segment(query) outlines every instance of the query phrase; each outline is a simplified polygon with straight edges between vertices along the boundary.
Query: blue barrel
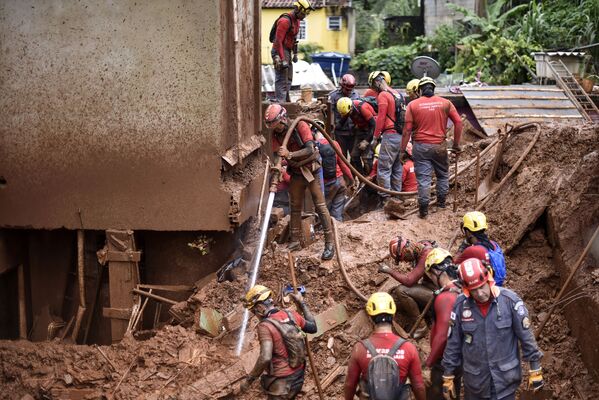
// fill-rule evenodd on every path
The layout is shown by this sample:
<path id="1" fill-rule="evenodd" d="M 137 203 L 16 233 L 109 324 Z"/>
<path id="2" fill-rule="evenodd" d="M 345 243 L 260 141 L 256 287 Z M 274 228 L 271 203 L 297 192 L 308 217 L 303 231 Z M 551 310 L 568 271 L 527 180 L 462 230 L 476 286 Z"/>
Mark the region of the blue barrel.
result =
<path id="1" fill-rule="evenodd" d="M 334 52 L 321 52 L 312 54 L 311 57 L 314 63 L 318 63 L 326 74 L 331 77 L 333 76 L 333 68 L 338 81 L 349 69 L 349 65 L 351 60 L 351 56 L 347 54 L 340 53 Z"/>

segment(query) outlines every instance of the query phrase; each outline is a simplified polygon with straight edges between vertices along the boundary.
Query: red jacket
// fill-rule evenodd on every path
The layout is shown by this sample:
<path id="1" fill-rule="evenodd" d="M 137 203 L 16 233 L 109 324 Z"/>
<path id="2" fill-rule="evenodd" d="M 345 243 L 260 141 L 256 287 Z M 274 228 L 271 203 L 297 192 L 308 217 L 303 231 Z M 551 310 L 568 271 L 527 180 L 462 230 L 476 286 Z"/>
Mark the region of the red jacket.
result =
<path id="1" fill-rule="evenodd" d="M 291 19 L 292 23 L 292 26 L 290 30 L 290 20 L 286 17 L 280 17 L 278 20 L 276 30 L 275 39 L 273 43 L 273 47 L 278 54 L 281 60 L 285 60 L 285 56 L 284 49 L 291 50 L 293 49 L 300 26 L 300 22 L 293 13 L 287 13 Z"/>
<path id="2" fill-rule="evenodd" d="M 393 95 L 387 91 L 384 91 L 379 93 L 377 97 L 378 111 L 376 122 L 376 127 L 374 133 L 374 138 L 379 138 L 383 132 L 390 133 L 396 133 L 394 121 L 396 121 L 395 108 L 395 99 Z M 397 93 L 394 89 L 388 89 L 394 93 Z"/>
<path id="3" fill-rule="evenodd" d="M 430 340 L 431 352 L 426 361 L 426 366 L 429 368 L 442 358 L 447 341 L 450 318 L 454 305 L 458 296 L 458 291 L 456 286 L 452 282 L 444 291 L 437 295 L 434 301 L 434 312 L 435 318 L 431 330 Z"/>
<path id="4" fill-rule="evenodd" d="M 354 346 L 349 360 L 344 392 L 345 394 L 345 400 L 352 400 L 360 379 L 367 380 L 368 364 L 372 356 L 368 352 L 362 343 L 358 342 Z M 406 341 L 395 354 L 394 358 L 399 366 L 400 374 L 399 379 L 403 384 L 409 376 L 413 388 L 424 388 L 419 356 L 416 347 L 411 343 Z M 377 353 L 381 353 L 385 350 L 388 351 L 400 337 L 392 333 L 374 333 L 369 338 L 372 343 L 377 350 Z"/>
<path id="5" fill-rule="evenodd" d="M 402 142 L 402 149 L 405 149 L 414 129 L 414 141 L 421 143 L 438 144 L 443 142 L 446 136 L 447 120 L 448 118 L 452 120 L 454 124 L 454 143 L 459 144 L 462 130 L 462 124 L 461 119 L 455 107 L 449 100 L 437 96 L 427 97 L 423 96 L 411 101 L 407 107 Z"/>

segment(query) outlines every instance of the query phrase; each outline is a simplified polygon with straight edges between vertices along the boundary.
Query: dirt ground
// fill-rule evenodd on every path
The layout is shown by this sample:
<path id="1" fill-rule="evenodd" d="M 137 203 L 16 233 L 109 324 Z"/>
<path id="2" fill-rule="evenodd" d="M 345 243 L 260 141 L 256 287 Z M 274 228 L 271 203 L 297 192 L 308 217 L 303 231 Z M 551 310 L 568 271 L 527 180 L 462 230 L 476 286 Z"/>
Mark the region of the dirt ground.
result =
<path id="1" fill-rule="evenodd" d="M 0 341 L 0 399 L 20 399 L 27 394 L 37 399 L 81 398 L 164 399 L 199 399 L 230 398 L 241 379 L 251 367 L 256 356 L 255 318 L 249 324 L 241 358 L 234 356 L 239 332 L 224 332 L 214 338 L 198 333 L 192 320 L 180 325 L 166 325 L 154 332 L 144 332 L 111 346 L 78 346 L 56 342 L 37 343 Z M 590 126 L 578 127 L 556 125 L 542 127 L 540 139 L 516 173 L 485 208 L 492 238 L 500 243 L 507 252 L 508 277 L 506 285 L 518 292 L 530 309 L 535 329 L 546 314 L 565 278 L 556 268 L 556 251 L 570 254 L 566 262 L 571 266 L 586 243 L 586 232 L 599 222 L 599 203 L 596 196 L 599 173 L 599 128 Z M 366 295 L 380 289 L 393 287 L 394 283 L 376 271 L 380 262 L 391 264 L 388 255 L 388 241 L 398 233 L 416 239 L 433 239 L 445 247 L 459 225 L 463 213 L 474 208 L 474 170 L 470 169 L 459 179 L 458 211 L 453 213 L 451 203 L 445 211 L 434 208 L 424 222 L 413 215 L 404 220 L 390 220 L 382 210 L 371 211 L 353 220 L 338 224 L 343 260 L 353 283 Z M 316 315 L 336 304 L 345 304 L 349 321 L 334 328 L 312 341 L 311 345 L 321 380 L 339 366 L 344 366 L 354 343 L 369 333 L 369 322 L 359 318 L 364 304 L 347 286 L 335 261 L 319 262 L 324 243 L 319 241 L 297 253 L 297 280 L 307 288 L 306 300 Z M 542 363 L 548 388 L 556 399 L 599 399 L 598 371 L 589 371 L 584 365 L 579 343 L 560 307 L 545 328 L 539 344 L 545 355 Z M 247 276 L 241 274 L 237 281 L 218 283 L 214 280 L 195 294 L 180 308 L 195 312 L 200 308 L 214 308 L 224 315 L 240 309 L 240 299 L 246 287 Z M 262 259 L 258 282 L 272 288 L 278 298 L 283 285 L 291 281 L 284 245 L 267 246 Z M 589 273 L 577 278 L 571 286 L 581 292 L 568 306 L 592 300 L 597 308 L 599 276 L 596 262 L 588 260 L 583 269 Z M 499 171 L 500 179 L 512 167 L 535 133 L 530 129 L 509 140 Z M 556 233 L 569 249 L 556 249 L 547 229 L 548 214 L 557 222 Z M 325 388 L 325 398 L 342 399 L 343 375 Z M 301 399 L 318 399 L 312 377 L 308 374 Z M 461 166 L 474 156 L 476 149 L 488 144 L 489 140 L 468 145 L 462 158 Z M 429 351 L 429 337 L 414 341 L 424 361 Z M 235 398 L 250 399 L 263 397 L 256 382 L 250 392 Z M 490 169 L 492 152 L 483 159 L 483 173 Z M 409 265 L 395 267 L 407 272 Z M 596 314 L 587 316 L 594 321 L 599 319 Z"/>

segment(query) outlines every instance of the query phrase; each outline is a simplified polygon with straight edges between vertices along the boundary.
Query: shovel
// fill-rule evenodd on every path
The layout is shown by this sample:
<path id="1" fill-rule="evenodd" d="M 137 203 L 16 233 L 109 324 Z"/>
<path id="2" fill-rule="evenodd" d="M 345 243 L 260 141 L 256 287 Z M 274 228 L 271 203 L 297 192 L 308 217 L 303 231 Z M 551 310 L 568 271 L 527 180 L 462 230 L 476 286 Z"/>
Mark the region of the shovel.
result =
<path id="1" fill-rule="evenodd" d="M 491 192 L 498 183 L 495 179 L 498 168 L 504 151 L 506 142 L 508 137 L 508 133 L 505 133 L 500 140 L 501 140 L 496 150 L 494 159 L 492 167 L 490 172 L 480 184 L 477 189 L 478 197 L 477 195 L 478 201 L 484 200 L 487 195 Z"/>

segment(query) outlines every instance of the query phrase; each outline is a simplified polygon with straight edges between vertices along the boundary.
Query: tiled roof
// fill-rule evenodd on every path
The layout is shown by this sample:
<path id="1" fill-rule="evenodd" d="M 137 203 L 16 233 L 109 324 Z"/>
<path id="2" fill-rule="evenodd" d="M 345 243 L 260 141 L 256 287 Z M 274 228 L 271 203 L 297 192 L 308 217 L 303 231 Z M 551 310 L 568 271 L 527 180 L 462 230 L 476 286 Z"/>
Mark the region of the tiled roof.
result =
<path id="1" fill-rule="evenodd" d="M 292 8 L 295 0 L 262 0 L 261 3 L 262 8 Z M 311 3 L 314 8 L 322 8 L 324 5 L 324 0 L 312 0 Z"/>

